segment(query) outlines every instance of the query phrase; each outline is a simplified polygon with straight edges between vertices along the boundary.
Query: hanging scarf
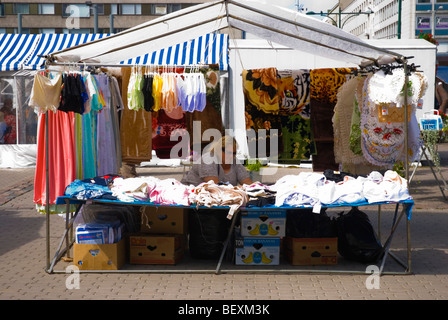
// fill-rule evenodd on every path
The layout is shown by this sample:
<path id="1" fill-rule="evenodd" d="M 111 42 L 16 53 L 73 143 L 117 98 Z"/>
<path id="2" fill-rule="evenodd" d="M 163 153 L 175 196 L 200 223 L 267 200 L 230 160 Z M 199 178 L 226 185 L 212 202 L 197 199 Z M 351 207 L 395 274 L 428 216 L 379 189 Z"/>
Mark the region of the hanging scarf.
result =
<path id="1" fill-rule="evenodd" d="M 281 129 L 282 126 L 281 119 L 278 115 L 280 98 L 278 92 L 277 68 L 266 68 L 264 69 L 243 70 L 242 74 L 243 80 L 243 88 L 245 100 L 245 115 L 246 123 L 247 137 L 251 157 L 254 153 L 257 157 L 277 157 L 283 150 L 282 144 Z M 258 146 L 265 146 L 265 152 Z"/>
<path id="2" fill-rule="evenodd" d="M 316 154 L 312 155 L 313 171 L 323 171 L 327 169 L 338 170 L 338 165 L 335 161 L 334 148 L 334 137 L 332 121 L 334 109 L 337 99 L 337 93 L 339 89 L 346 81 L 352 70 L 348 68 L 329 68 L 325 69 L 313 69 L 310 73 L 310 84 L 311 90 L 310 95 L 312 135 L 316 145 Z"/>
<path id="3" fill-rule="evenodd" d="M 310 115 L 310 75 L 309 70 L 285 70 L 278 71 L 279 75 L 278 86 L 280 99 L 279 112 L 281 120 L 281 129 L 283 144 L 283 151 L 279 158 L 283 160 L 307 160 L 311 157 L 312 141 Z"/>

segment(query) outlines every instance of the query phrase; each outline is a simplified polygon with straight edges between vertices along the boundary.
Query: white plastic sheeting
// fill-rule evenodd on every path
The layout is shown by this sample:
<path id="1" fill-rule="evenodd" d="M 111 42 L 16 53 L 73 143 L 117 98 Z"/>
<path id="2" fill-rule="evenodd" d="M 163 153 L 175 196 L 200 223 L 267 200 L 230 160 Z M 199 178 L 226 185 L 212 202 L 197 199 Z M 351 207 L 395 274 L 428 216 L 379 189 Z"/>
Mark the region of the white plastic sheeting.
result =
<path id="1" fill-rule="evenodd" d="M 0 168 L 19 168 L 34 167 L 36 166 L 37 150 L 37 145 L 20 145 L 12 144 L 10 145 L 0 145 Z"/>
<path id="2" fill-rule="evenodd" d="M 52 63 L 93 63 L 103 65 L 116 64 L 125 59 L 129 59 L 185 41 L 229 27 L 243 30 L 264 39 L 298 50 L 308 52 L 338 60 L 353 63 L 357 65 L 364 65 L 381 59 L 385 63 L 391 62 L 394 57 L 400 57 L 400 55 L 390 51 L 370 45 L 358 38 L 336 27 L 299 12 L 273 5 L 247 0 L 221 0 L 213 2 L 197 5 L 166 15 L 109 37 L 60 51 L 49 55 L 48 61 Z"/>

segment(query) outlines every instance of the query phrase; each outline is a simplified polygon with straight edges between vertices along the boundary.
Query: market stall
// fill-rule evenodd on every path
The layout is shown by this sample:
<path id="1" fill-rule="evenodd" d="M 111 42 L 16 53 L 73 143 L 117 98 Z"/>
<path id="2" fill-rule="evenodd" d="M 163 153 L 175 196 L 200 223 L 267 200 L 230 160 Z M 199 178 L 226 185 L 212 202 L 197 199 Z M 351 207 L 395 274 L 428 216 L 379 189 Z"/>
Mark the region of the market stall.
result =
<path id="1" fill-rule="evenodd" d="M 390 156 L 387 162 L 381 164 L 389 166 L 395 161 L 403 160 L 407 166 L 409 162 L 408 127 L 409 118 L 408 99 L 415 99 L 421 93 L 425 83 L 417 75 L 415 67 L 408 65 L 407 58 L 399 54 L 367 44 L 355 37 L 339 29 L 299 13 L 274 6 L 246 1 L 235 1 L 229 0 L 209 3 L 188 8 L 168 15 L 103 39 L 50 54 L 46 58 L 46 68 L 68 68 L 72 67 L 83 68 L 115 67 L 118 61 L 144 55 L 144 53 L 177 44 L 180 39 L 189 39 L 226 28 L 241 29 L 277 43 L 299 50 L 337 59 L 351 63 L 356 67 L 344 71 L 353 77 L 371 75 L 379 75 L 365 78 L 370 80 L 367 84 L 377 84 L 390 73 L 396 75 L 394 86 L 399 92 L 394 92 L 403 114 L 400 129 L 393 132 L 399 135 L 399 145 L 389 145 L 389 149 L 401 151 Z M 312 208 L 318 213 L 322 207 L 340 206 L 357 207 L 361 205 L 397 204 L 392 227 L 386 246 L 384 258 L 388 255 L 388 248 L 394 232 L 403 215 L 407 215 L 407 230 L 409 235 L 410 214 L 413 203 L 407 191 L 407 183 L 396 176 L 383 180 L 393 184 L 398 196 L 394 198 L 383 198 L 370 201 L 364 197 L 358 198 L 351 201 L 336 199 L 326 202 L 311 196 L 317 203 L 299 203 L 275 202 L 275 209 L 293 209 Z M 234 203 L 216 203 L 211 206 L 196 200 L 192 202 L 175 204 L 191 208 L 230 207 L 229 218 L 232 222 L 231 232 L 241 208 L 249 211 L 261 208 L 247 208 L 244 200 L 247 190 L 239 190 Z M 54 195 L 50 202 L 49 192 L 41 192 L 46 198 L 41 200 L 45 207 L 48 221 L 50 203 L 65 202 L 67 214 L 71 210 L 69 205 L 93 201 L 87 198 L 74 198 L 65 194 Z M 155 202 L 153 197 L 139 193 L 143 198 L 129 200 L 117 199 L 119 204 L 162 207 L 174 205 L 168 202 Z M 48 132 L 41 135 L 45 140 L 46 163 L 37 182 L 45 181 L 45 185 L 41 185 L 41 190 L 50 190 L 48 172 L 49 168 L 48 145 L 53 142 L 48 140 Z M 59 172 L 71 172 L 63 186 L 67 186 L 75 180 L 77 166 L 73 165 L 66 169 L 62 168 Z M 145 72 L 140 73 L 135 68 L 128 79 L 131 84 L 138 83 L 138 75 L 142 76 Z M 401 93 L 402 86 L 408 83 L 411 76 L 418 91 L 412 88 Z M 281 186 L 298 196 L 304 191 L 294 190 L 293 185 L 286 183 Z M 127 102 L 128 109 L 132 107 L 133 95 L 127 92 L 123 97 Z M 244 80 L 253 81 L 247 75 L 254 70 L 245 70 L 242 75 Z M 408 263 L 405 271 L 410 273 L 410 251 L 408 238 Z M 63 239 L 66 239 L 73 220 L 68 220 L 67 229 Z M 320 70 L 313 70 L 316 77 L 325 77 Z M 53 272 L 52 267 L 48 258 L 47 271 Z M 401 216 L 397 215 L 399 205 L 403 205 Z M 380 103 L 389 103 L 380 97 L 376 97 Z M 322 175 L 317 175 L 315 182 L 322 181 Z M 178 185 L 175 181 L 171 181 L 170 189 Z M 70 143 L 56 143 L 60 145 L 75 145 Z M 177 69 L 178 65 L 171 65 L 167 67 Z M 233 108 L 228 107 L 229 114 L 233 112 Z M 48 121 L 50 113 L 45 110 Z M 67 123 L 73 123 L 71 119 L 66 119 Z M 373 130 L 371 123 L 366 126 Z M 329 137 L 321 137 L 324 142 Z M 205 188 L 201 185 L 193 189 Z M 231 238 L 229 232 L 226 242 Z M 149 72 L 154 72 L 150 65 Z M 56 257 L 61 256 L 58 250 Z M 129 90 L 129 82 L 125 87 Z M 218 263 L 217 271 L 221 270 Z M 81 72 L 87 72 L 84 68 Z M 406 167 L 406 179 L 408 174 Z"/>

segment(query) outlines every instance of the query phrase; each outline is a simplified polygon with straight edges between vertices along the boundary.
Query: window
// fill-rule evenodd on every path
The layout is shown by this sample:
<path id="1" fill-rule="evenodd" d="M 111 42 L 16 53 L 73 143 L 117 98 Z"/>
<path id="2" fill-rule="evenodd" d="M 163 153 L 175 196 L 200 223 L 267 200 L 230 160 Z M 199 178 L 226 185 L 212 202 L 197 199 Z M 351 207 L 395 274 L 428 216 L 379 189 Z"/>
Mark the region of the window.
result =
<path id="1" fill-rule="evenodd" d="M 22 28 L 21 30 L 21 34 L 30 34 L 30 29 L 28 28 Z M 14 28 L 14 33 L 17 34 L 19 33 L 19 29 L 18 28 Z"/>
<path id="2" fill-rule="evenodd" d="M 63 29 L 63 33 L 66 34 L 81 34 L 90 33 L 90 29 L 88 28 L 82 28 L 78 29 Z"/>
<path id="3" fill-rule="evenodd" d="M 0 17 L 3 17 L 5 14 L 4 8 L 4 4 L 0 3 Z"/>
<path id="4" fill-rule="evenodd" d="M 167 14 L 168 10 L 167 9 L 167 5 L 159 4 L 155 4 L 151 6 L 151 14 L 156 15 L 163 15 Z"/>
<path id="5" fill-rule="evenodd" d="M 181 4 L 169 4 L 168 7 L 168 13 L 174 12 L 182 9 L 182 8 Z"/>
<path id="6" fill-rule="evenodd" d="M 54 28 L 41 28 L 40 31 L 40 33 L 44 34 L 48 33 L 46 34 L 51 34 L 56 33 L 56 29 Z"/>
<path id="7" fill-rule="evenodd" d="M 137 15 L 141 14 L 141 5 L 139 4 L 121 4 L 120 6 L 120 10 L 119 14 L 126 15 Z"/>
<path id="8" fill-rule="evenodd" d="M 104 4 L 96 4 L 96 8 L 98 16 L 99 15 L 104 15 Z M 94 10 L 93 7 L 92 10 Z M 93 11 L 92 12 L 93 14 Z"/>
<path id="9" fill-rule="evenodd" d="M 54 15 L 55 13 L 55 8 L 54 4 L 39 4 L 38 7 L 38 13 L 42 15 Z"/>
<path id="10" fill-rule="evenodd" d="M 436 22 L 435 28 L 448 28 L 448 16 L 438 16 L 435 18 Z"/>
<path id="11" fill-rule="evenodd" d="M 418 16 L 420 17 L 416 17 L 416 28 L 419 29 L 430 29 L 431 27 L 431 19 L 430 17 Z"/>
<path id="12" fill-rule="evenodd" d="M 111 7 L 111 14 L 114 15 L 118 15 L 118 5 L 116 4 L 111 4 L 110 7 L 111 5 L 110 9 Z"/>
<path id="13" fill-rule="evenodd" d="M 431 0 L 419 0 L 416 2 L 421 3 L 429 3 L 427 4 L 431 3 Z"/>
<path id="14" fill-rule="evenodd" d="M 90 17 L 90 7 L 84 4 L 63 4 L 62 9 L 62 13 L 64 17 L 69 17 L 67 16 L 82 18 L 86 18 Z"/>
<path id="15" fill-rule="evenodd" d="M 151 7 L 151 14 L 154 15 L 165 15 L 165 14 L 174 12 L 182 9 L 182 8 L 181 4 L 152 4 Z"/>
<path id="16" fill-rule="evenodd" d="M 13 7 L 13 13 L 16 14 L 29 14 L 29 4 L 14 4 Z"/>

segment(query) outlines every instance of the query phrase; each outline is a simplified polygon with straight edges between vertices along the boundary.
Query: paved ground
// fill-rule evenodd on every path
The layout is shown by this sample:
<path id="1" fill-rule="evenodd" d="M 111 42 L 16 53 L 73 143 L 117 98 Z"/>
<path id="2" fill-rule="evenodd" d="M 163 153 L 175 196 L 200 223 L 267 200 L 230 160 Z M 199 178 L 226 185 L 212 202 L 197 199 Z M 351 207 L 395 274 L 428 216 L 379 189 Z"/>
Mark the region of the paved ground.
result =
<path id="1" fill-rule="evenodd" d="M 127 300 L 255 300 L 444 300 L 448 298 L 448 239 L 447 235 L 448 217 L 448 206 L 428 166 L 419 167 L 411 183 L 415 204 L 410 225 L 412 250 L 412 274 L 402 275 L 383 275 L 379 280 L 379 288 L 369 289 L 365 286 L 370 274 L 317 273 L 224 273 L 220 274 L 208 273 L 85 273 L 80 274 L 79 289 L 68 289 L 65 282 L 71 275 L 63 273 L 68 263 L 61 261 L 54 268 L 62 272 L 49 274 L 45 270 L 47 262 L 46 249 L 46 217 L 36 212 L 32 199 L 34 169 L 0 169 L 0 286 L 0 300 L 30 299 L 35 300 L 87 300 L 91 299 L 110 300 L 118 299 Z M 59 216 L 52 215 L 50 221 L 51 259 L 63 233 L 65 221 Z M 402 223 L 396 231 L 391 250 L 402 259 L 406 259 L 406 224 Z M 181 178 L 183 169 L 177 168 L 138 169 L 141 174 L 168 175 Z M 448 143 L 440 146 L 443 174 L 448 177 Z M 387 230 L 391 224 L 390 208 L 382 208 L 381 230 Z M 366 266 L 345 262 L 342 258 L 336 268 L 354 268 L 362 272 Z M 377 222 L 377 210 L 370 207 L 366 210 L 375 226 Z M 387 259 L 386 268 L 402 271 L 392 259 Z M 295 172 L 296 169 L 281 169 L 278 175 Z"/>

